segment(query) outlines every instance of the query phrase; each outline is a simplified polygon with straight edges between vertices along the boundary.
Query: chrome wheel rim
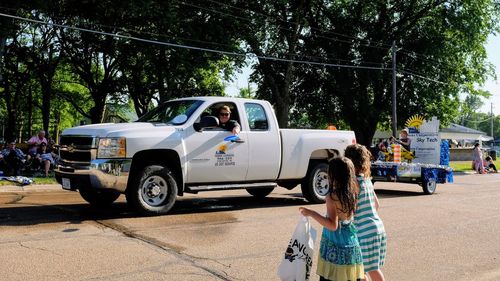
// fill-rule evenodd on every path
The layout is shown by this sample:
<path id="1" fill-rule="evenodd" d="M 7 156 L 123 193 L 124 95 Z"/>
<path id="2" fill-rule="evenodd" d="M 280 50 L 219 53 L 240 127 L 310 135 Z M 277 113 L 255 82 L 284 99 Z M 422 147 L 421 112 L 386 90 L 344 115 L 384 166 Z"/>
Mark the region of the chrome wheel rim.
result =
<path id="1" fill-rule="evenodd" d="M 435 179 L 429 179 L 429 181 L 427 183 L 427 190 L 431 193 L 433 193 L 435 191 L 436 187 L 436 183 Z"/>
<path id="2" fill-rule="evenodd" d="M 328 174 L 327 172 L 322 170 L 318 170 L 315 174 L 313 178 L 314 180 L 314 185 L 313 183 L 314 188 L 314 192 L 319 196 L 323 197 L 327 195 L 329 190 L 329 183 Z"/>
<path id="3" fill-rule="evenodd" d="M 166 180 L 159 176 L 151 176 L 146 179 L 143 184 L 141 188 L 141 196 L 144 202 L 151 206 L 159 206 L 164 202 L 167 197 L 169 188 Z"/>

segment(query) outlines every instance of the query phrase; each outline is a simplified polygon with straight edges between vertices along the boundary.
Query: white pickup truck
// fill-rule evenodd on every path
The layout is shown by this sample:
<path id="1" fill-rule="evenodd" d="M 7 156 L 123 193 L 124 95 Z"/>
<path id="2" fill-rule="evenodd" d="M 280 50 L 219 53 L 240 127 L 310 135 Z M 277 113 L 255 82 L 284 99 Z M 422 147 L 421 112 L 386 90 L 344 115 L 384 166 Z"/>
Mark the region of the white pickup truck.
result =
<path id="1" fill-rule="evenodd" d="M 324 197 L 328 189 L 327 160 L 342 153 L 346 146 L 356 142 L 353 131 L 280 129 L 271 105 L 268 101 L 222 97 L 193 97 L 173 100 L 160 105 L 133 123 L 101 124 L 88 125 L 67 129 L 61 134 L 59 151 L 61 162 L 55 170 L 56 179 L 66 190 L 77 190 L 86 201 L 94 205 L 107 205 L 115 201 L 121 194 L 125 194 L 128 204 L 143 214 L 165 214 L 173 207 L 177 196 L 204 191 L 236 189 L 245 189 L 252 195 L 258 197 L 268 196 L 277 185 L 290 189 L 300 184 L 304 196 L 308 201 L 316 203 L 324 202 Z M 218 127 L 217 109 L 224 104 L 231 108 L 231 120 L 236 120 L 241 126 L 241 132 L 236 136 Z"/>

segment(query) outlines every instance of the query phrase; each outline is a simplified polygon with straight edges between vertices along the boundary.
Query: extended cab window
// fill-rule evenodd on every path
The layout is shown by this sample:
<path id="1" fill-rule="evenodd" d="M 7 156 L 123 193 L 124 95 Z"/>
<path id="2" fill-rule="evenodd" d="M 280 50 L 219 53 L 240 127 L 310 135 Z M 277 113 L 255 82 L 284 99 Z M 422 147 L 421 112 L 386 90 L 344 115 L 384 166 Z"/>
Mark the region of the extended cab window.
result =
<path id="1" fill-rule="evenodd" d="M 199 100 L 180 100 L 174 101 L 167 102 L 159 106 L 146 114 L 137 120 L 137 122 L 142 122 L 163 123 L 171 125 L 180 125 L 186 122 L 187 120 L 194 112 L 203 102 Z"/>
<path id="2" fill-rule="evenodd" d="M 261 104 L 253 103 L 245 103 L 245 109 L 250 128 L 250 130 L 255 131 L 267 131 L 269 127 L 268 120 L 264 109 Z"/>

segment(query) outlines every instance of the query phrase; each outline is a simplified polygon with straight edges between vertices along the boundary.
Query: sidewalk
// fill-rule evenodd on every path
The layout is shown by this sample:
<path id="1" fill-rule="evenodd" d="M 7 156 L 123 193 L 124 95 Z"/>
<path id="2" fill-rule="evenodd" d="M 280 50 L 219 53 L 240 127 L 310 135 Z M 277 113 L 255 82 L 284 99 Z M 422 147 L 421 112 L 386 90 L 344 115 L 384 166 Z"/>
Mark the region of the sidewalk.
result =
<path id="1" fill-rule="evenodd" d="M 33 184 L 22 186 L 13 184 L 11 185 L 0 185 L 0 193 L 3 192 L 24 192 L 43 191 L 58 191 L 63 190 L 60 184 Z"/>

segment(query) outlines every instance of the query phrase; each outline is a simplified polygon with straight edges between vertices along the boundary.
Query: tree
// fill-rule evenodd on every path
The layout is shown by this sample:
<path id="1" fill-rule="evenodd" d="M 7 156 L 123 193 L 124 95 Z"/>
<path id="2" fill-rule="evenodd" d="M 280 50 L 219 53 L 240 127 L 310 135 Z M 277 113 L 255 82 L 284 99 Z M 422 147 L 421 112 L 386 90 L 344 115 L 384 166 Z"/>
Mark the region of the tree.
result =
<path id="1" fill-rule="evenodd" d="M 78 75 L 81 80 L 88 89 L 93 101 L 93 106 L 85 117 L 89 117 L 92 123 L 101 123 L 107 98 L 112 94 L 119 92 L 121 89 L 118 76 L 119 71 L 118 64 L 116 60 L 117 44 L 113 37 L 95 33 L 87 32 L 68 28 L 62 29 L 58 33 L 64 55 L 71 66 L 74 73 Z M 115 20 L 117 15 L 106 15 L 106 12 L 114 11 L 108 7 L 104 7 L 88 2 L 81 5 L 82 11 L 93 14 L 97 19 L 100 15 L 101 19 L 108 16 Z M 85 18 L 86 14 L 82 15 L 76 13 L 76 16 L 65 18 L 65 23 L 74 26 L 78 22 Z M 93 21 L 89 21 L 86 27 L 89 30 L 102 31 L 102 26 Z M 119 32 L 115 29 L 107 31 L 113 33 Z"/>
<path id="2" fill-rule="evenodd" d="M 43 25 L 33 25 L 31 31 L 31 44 L 30 52 L 31 62 L 30 69 L 38 79 L 41 90 L 41 108 L 43 123 L 43 128 L 47 133 L 47 137 L 50 137 L 49 131 L 49 127 L 51 108 L 51 103 L 53 96 L 53 80 L 62 57 L 60 53 L 60 48 L 56 33 L 56 29 Z M 37 20 L 48 20 L 49 18 L 42 14 L 36 14 Z"/>
<path id="3" fill-rule="evenodd" d="M 459 122 L 461 125 L 466 126 L 467 121 L 472 119 L 476 112 L 480 109 L 483 104 L 483 102 L 478 94 L 474 95 L 467 95 L 463 103 L 461 104 L 460 111 L 461 112 Z"/>
<path id="4" fill-rule="evenodd" d="M 274 106 L 280 127 L 288 127 L 290 109 L 295 103 L 295 97 L 293 89 L 298 81 L 296 77 L 297 67 L 291 60 L 300 58 L 302 44 L 301 35 L 306 29 L 304 13 L 309 10 L 311 2 L 307 1 L 281 1 L 242 1 L 236 5 L 246 8 L 241 14 L 241 9 L 232 7 L 233 11 L 239 14 L 243 21 L 241 36 L 247 46 L 247 51 L 256 55 L 258 63 L 254 67 L 254 72 L 251 76 L 252 80 L 258 84 L 256 96 L 270 101 Z M 286 60 L 284 61 L 268 59 L 272 57 Z"/>
<path id="5" fill-rule="evenodd" d="M 380 0 L 368 2 L 364 1 L 335 2 L 316 6 L 308 15 L 308 21 L 311 26 L 311 34 L 306 40 L 307 50 L 314 51 L 315 56 L 322 56 L 324 61 L 337 62 L 359 67 L 373 67 L 379 69 L 347 68 L 325 67 L 324 71 L 311 70 L 302 84 L 303 92 L 313 85 L 312 92 L 320 96 L 343 118 L 355 132 L 358 142 L 369 145 L 378 123 L 387 120 L 391 114 L 391 76 L 390 72 L 391 54 L 390 43 L 396 41 L 398 48 L 397 68 L 399 69 L 397 82 L 398 110 L 398 125 L 401 127 L 409 116 L 416 114 L 427 116 L 438 116 L 444 125 L 455 117 L 459 103 L 459 92 L 470 93 L 471 82 L 481 84 L 492 71 L 486 60 L 484 45 L 487 35 L 495 28 L 499 7 L 495 5 L 495 1 L 419 1 L 401 1 L 389 2 Z M 305 104 L 317 104 L 309 98 L 300 100 Z M 330 114 L 331 109 L 320 108 L 325 116 Z"/>
<path id="6" fill-rule="evenodd" d="M 22 127 L 23 115 L 26 103 L 26 97 L 25 93 L 30 77 L 29 70 L 27 64 L 28 60 L 27 49 L 24 42 L 23 29 L 27 27 L 25 25 L 20 28 L 17 31 L 7 43 L 3 54 L 2 85 L 2 89 L 1 96 L 5 103 L 7 117 L 5 135 L 6 140 L 22 137 L 20 129 Z"/>

